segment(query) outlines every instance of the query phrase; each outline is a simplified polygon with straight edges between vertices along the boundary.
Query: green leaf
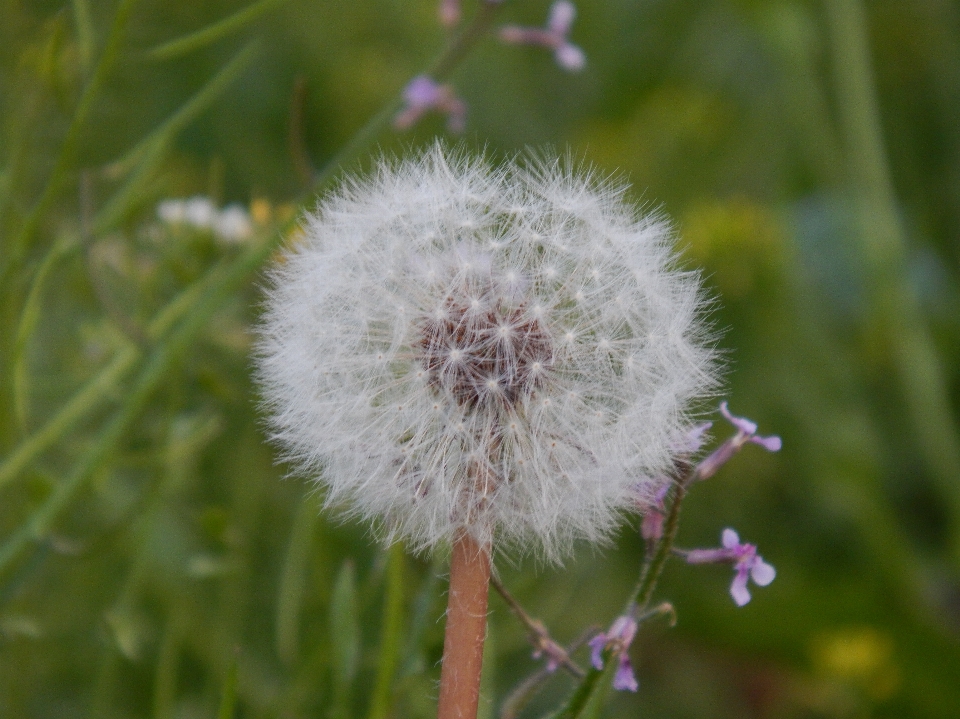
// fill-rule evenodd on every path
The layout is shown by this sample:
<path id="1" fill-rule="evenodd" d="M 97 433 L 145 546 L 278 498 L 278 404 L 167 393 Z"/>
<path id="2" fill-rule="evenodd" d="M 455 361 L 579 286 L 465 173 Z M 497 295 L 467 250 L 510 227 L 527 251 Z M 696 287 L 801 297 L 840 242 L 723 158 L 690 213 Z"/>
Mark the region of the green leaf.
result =
<path id="1" fill-rule="evenodd" d="M 384 719 L 388 716 L 393 682 L 399 658 L 403 625 L 403 581 L 405 557 L 403 546 L 398 542 L 390 547 L 386 578 L 387 584 L 384 601 L 383 624 L 377 675 L 370 705 L 369 719 Z"/>
<path id="2" fill-rule="evenodd" d="M 165 60 L 183 55 L 211 44 L 224 37 L 241 29 L 286 0 L 261 0 L 244 9 L 201 30 L 192 33 L 149 50 L 149 55 L 156 60 Z"/>
<path id="3" fill-rule="evenodd" d="M 350 719 L 350 688 L 358 670 L 360 651 L 360 634 L 357 608 L 358 602 L 354 565 L 351 560 L 346 560 L 343 564 L 336 578 L 331 599 L 329 614 L 329 628 L 332 645 L 334 689 L 334 698 L 331 715 L 338 718 Z"/>
<path id="4" fill-rule="evenodd" d="M 275 623 L 275 646 L 277 654 L 286 664 L 293 665 L 297 659 L 301 609 L 303 602 L 307 565 L 311 556 L 313 535 L 319 516 L 319 509 L 313 495 L 308 495 L 301 500 L 290 534 L 289 544 L 282 570 L 278 593 Z"/>
<path id="5" fill-rule="evenodd" d="M 238 661 L 235 656 L 229 666 L 223 684 L 221 692 L 221 701 L 218 712 L 218 719 L 233 719 L 236 700 L 236 694 L 238 675 Z"/>
<path id="6" fill-rule="evenodd" d="M 22 311 L 14 343 L 13 354 L 13 388 L 15 415 L 21 428 L 25 427 L 27 422 L 29 396 L 28 392 L 29 378 L 29 371 L 27 359 L 27 345 L 39 321 L 42 307 L 43 289 L 48 276 L 58 261 L 79 245 L 73 241 L 59 241 L 49 250 L 35 273 Z"/>

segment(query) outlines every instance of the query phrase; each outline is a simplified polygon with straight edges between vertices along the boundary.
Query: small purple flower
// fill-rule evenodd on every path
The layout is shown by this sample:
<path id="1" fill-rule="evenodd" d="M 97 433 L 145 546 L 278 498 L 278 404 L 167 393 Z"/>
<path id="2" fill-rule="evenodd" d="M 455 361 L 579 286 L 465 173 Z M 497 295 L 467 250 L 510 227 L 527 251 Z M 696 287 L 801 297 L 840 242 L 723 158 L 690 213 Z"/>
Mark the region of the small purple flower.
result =
<path id="1" fill-rule="evenodd" d="M 747 586 L 749 578 L 759 586 L 768 586 L 776 576 L 775 568 L 764 561 L 757 553 L 755 544 L 741 544 L 737 532 L 730 528 L 725 528 L 722 533 L 722 548 L 710 549 L 695 549 L 686 553 L 686 561 L 691 564 L 718 563 L 732 563 L 736 573 L 730 588 L 731 595 L 738 606 L 744 606 L 752 599 Z"/>
<path id="2" fill-rule="evenodd" d="M 414 78 L 404 89 L 403 96 L 406 106 L 394 119 L 394 126 L 398 129 L 409 129 L 428 111 L 435 110 L 448 116 L 448 129 L 452 132 L 458 133 L 463 131 L 465 124 L 466 104 L 456 96 L 450 84 L 439 84 L 426 75 L 421 75 Z"/>
<path id="3" fill-rule="evenodd" d="M 441 24 L 445 27 L 450 28 L 455 26 L 459 22 L 461 15 L 461 9 L 460 0 L 441 0 L 439 8 L 439 16 Z"/>
<path id="4" fill-rule="evenodd" d="M 644 540 L 651 541 L 659 540 L 662 536 L 664 519 L 666 514 L 665 499 L 671 485 L 670 480 L 664 478 L 662 486 L 656 491 L 653 499 L 653 503 L 645 509 L 641 522 L 641 535 Z"/>
<path id="5" fill-rule="evenodd" d="M 548 673 L 553 673 L 558 669 L 561 663 L 560 655 L 558 649 L 562 652 L 562 648 L 552 642 L 548 643 L 544 642 L 532 652 L 532 658 L 537 659 L 546 656 L 546 663 L 545 668 Z"/>
<path id="6" fill-rule="evenodd" d="M 570 71 L 579 71 L 585 66 L 585 55 L 579 47 L 569 42 L 568 35 L 573 21 L 576 15 L 576 7 L 568 0 L 556 0 L 551 7 L 546 28 L 537 28 L 508 25 L 501 28 L 499 37 L 506 43 L 541 46 L 553 50 L 556 61 L 563 68 Z"/>
<path id="7" fill-rule="evenodd" d="M 589 641 L 589 645 L 591 649 L 591 663 L 596 670 L 603 670 L 603 651 L 608 647 L 612 647 L 615 653 L 619 655 L 619 666 L 615 675 L 613 683 L 614 688 L 621 691 L 637 691 L 638 684 L 629 659 L 628 650 L 637 632 L 637 621 L 629 615 L 623 615 L 617 618 L 606 633 L 602 632 Z"/>
<path id="8" fill-rule="evenodd" d="M 747 443 L 754 443 L 771 452 L 778 452 L 782 446 L 782 439 L 777 436 L 762 436 L 755 434 L 758 428 L 756 424 L 750 420 L 732 415 L 728 410 L 727 402 L 723 401 L 720 406 L 721 414 L 736 428 L 737 433 L 722 444 L 698 466 L 696 474 L 698 479 L 706 479 L 714 475 L 719 469 L 724 464 Z"/>

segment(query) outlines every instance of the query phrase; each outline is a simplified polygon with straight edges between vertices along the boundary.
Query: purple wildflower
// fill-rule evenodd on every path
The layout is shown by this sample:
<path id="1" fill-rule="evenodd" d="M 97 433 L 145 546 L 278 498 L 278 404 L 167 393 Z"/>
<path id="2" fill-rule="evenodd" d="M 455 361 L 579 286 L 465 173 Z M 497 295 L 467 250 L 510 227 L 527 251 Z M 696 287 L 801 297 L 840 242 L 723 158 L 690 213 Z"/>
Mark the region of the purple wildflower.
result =
<path id="1" fill-rule="evenodd" d="M 545 29 L 512 25 L 503 26 L 500 31 L 500 39 L 507 43 L 540 46 L 553 50 L 556 61 L 563 68 L 570 71 L 579 71 L 585 66 L 585 55 L 579 47 L 569 42 L 568 37 L 569 31 L 576 14 L 576 7 L 568 0 L 556 0 L 551 7 Z"/>
<path id="2" fill-rule="evenodd" d="M 751 598 L 747 585 L 749 579 L 759 586 L 768 586 L 776 576 L 775 568 L 764 561 L 757 553 L 755 545 L 745 543 L 741 544 L 737 532 L 730 528 L 725 528 L 722 534 L 722 548 L 710 549 L 695 549 L 686 553 L 686 561 L 691 564 L 718 563 L 732 563 L 736 573 L 730 588 L 731 595 L 738 606 L 743 606 L 749 602 Z"/>
<path id="3" fill-rule="evenodd" d="M 461 11 L 460 0 L 441 0 L 439 8 L 439 16 L 441 24 L 445 27 L 450 28 L 455 26 L 459 22 L 461 15 Z"/>
<path id="4" fill-rule="evenodd" d="M 465 124 L 466 104 L 456 96 L 450 84 L 439 84 L 426 75 L 421 75 L 414 78 L 404 89 L 403 96 L 406 106 L 394 119 L 394 126 L 398 129 L 409 129 L 428 111 L 435 110 L 448 116 L 448 129 L 452 132 L 458 133 L 463 131 Z"/>
<path id="5" fill-rule="evenodd" d="M 655 492 L 653 504 L 646 509 L 641 520 L 641 536 L 648 541 L 658 541 L 662 536 L 664 519 L 666 514 L 665 499 L 671 485 L 669 479 L 664 479 L 662 486 Z"/>
<path id="6" fill-rule="evenodd" d="M 539 646 L 533 651 L 532 656 L 535 660 L 545 656 L 546 662 L 545 668 L 548 673 L 553 673 L 558 669 L 561 663 L 561 656 L 562 648 L 552 642 L 541 642 Z"/>
<path id="7" fill-rule="evenodd" d="M 725 401 L 720 404 L 721 414 L 737 429 L 737 433 L 722 444 L 698 466 L 696 474 L 698 479 L 706 479 L 714 475 L 719 469 L 724 464 L 747 443 L 754 443 L 771 452 L 778 452 L 782 446 L 782 439 L 777 436 L 762 436 L 755 434 L 758 428 L 756 424 L 750 420 L 732 415 L 729 411 Z"/>
<path id="8" fill-rule="evenodd" d="M 591 662 L 595 669 L 603 670 L 603 651 L 610 646 L 619 657 L 619 666 L 615 675 L 613 683 L 614 688 L 621 691 L 627 690 L 636 692 L 638 688 L 638 683 L 629 660 L 628 649 L 637 632 L 637 621 L 629 615 L 623 615 L 617 618 L 606 633 L 602 632 L 589 641 L 589 645 L 591 649 Z"/>

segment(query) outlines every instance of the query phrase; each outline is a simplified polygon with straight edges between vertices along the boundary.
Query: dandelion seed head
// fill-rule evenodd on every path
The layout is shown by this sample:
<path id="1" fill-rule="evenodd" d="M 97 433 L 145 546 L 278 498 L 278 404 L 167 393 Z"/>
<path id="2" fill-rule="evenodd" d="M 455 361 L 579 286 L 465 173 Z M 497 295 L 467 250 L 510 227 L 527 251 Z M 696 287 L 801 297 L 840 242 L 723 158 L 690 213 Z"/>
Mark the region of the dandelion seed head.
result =
<path id="1" fill-rule="evenodd" d="M 637 502 L 637 495 L 657 491 L 651 478 L 669 471 L 676 455 L 675 439 L 689 427 L 696 402 L 714 390 L 718 371 L 701 312 L 701 291 L 696 275 L 676 270 L 668 226 L 658 218 L 641 217 L 619 187 L 559 162 L 531 160 L 498 166 L 439 145 L 409 160 L 383 161 L 372 175 L 348 180 L 304 219 L 304 239 L 271 271 L 256 367 L 273 436 L 287 459 L 326 489 L 327 503 L 371 522 L 387 542 L 402 538 L 414 549 L 427 550 L 450 541 L 458 531 L 468 531 L 480 540 L 559 561 L 577 539 L 603 541 Z"/>

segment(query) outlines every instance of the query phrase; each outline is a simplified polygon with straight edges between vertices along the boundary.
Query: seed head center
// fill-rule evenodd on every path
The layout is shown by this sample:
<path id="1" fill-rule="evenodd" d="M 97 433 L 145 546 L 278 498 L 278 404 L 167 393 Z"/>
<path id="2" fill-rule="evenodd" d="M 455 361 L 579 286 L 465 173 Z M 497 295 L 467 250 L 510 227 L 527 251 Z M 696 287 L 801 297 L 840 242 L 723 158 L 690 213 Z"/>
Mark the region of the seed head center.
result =
<path id="1" fill-rule="evenodd" d="M 429 384 L 439 391 L 450 394 L 460 405 L 472 408 L 510 405 L 531 394 L 544 383 L 553 364 L 553 350 L 550 337 L 537 314 L 529 311 L 524 304 L 506 308 L 501 301 L 489 296 L 481 304 L 474 298 L 447 296 L 438 312 L 420 322 L 420 336 L 416 343 L 421 365 L 427 371 Z"/>

